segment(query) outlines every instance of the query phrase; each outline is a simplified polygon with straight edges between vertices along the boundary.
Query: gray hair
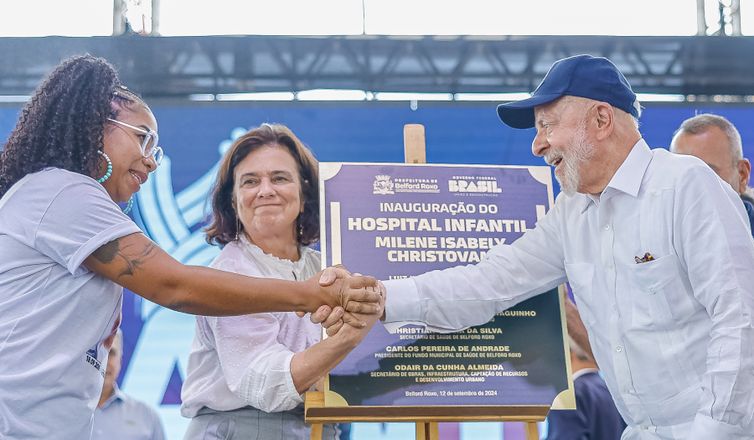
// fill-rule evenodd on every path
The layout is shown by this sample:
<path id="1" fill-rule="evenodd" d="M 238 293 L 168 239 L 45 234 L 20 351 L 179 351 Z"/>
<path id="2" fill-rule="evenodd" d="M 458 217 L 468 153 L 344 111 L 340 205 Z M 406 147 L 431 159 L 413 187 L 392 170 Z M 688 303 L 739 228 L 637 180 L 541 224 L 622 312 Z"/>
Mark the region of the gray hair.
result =
<path id="1" fill-rule="evenodd" d="M 686 134 L 697 135 L 705 132 L 713 127 L 719 128 L 726 136 L 728 140 L 728 144 L 734 164 L 743 159 L 742 142 L 740 133 L 732 123 L 724 117 L 713 114 L 706 113 L 699 114 L 683 121 L 679 128 L 674 132 L 673 139 L 680 134 Z M 675 152 L 675 143 L 671 141 L 671 151 Z"/>
<path id="2" fill-rule="evenodd" d="M 630 115 L 632 118 L 635 126 L 638 130 L 640 124 L 639 122 L 639 118 L 640 118 L 643 112 L 643 108 L 640 103 L 638 99 L 636 99 L 633 104 L 633 105 L 637 112 L 637 116 L 632 115 Z"/>

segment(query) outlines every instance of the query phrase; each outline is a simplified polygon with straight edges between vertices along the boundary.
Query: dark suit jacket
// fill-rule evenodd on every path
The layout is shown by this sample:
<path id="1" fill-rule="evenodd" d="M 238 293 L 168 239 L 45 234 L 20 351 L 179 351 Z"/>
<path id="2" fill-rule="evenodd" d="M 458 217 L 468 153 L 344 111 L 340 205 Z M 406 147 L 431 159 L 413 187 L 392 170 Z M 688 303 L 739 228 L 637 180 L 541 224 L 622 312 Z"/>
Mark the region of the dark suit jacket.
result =
<path id="1" fill-rule="evenodd" d="M 619 440 L 626 425 L 617 411 L 604 381 L 597 372 L 589 372 L 577 378 L 574 382 L 577 410 L 555 410 L 550 412 L 548 416 L 548 440 Z"/>

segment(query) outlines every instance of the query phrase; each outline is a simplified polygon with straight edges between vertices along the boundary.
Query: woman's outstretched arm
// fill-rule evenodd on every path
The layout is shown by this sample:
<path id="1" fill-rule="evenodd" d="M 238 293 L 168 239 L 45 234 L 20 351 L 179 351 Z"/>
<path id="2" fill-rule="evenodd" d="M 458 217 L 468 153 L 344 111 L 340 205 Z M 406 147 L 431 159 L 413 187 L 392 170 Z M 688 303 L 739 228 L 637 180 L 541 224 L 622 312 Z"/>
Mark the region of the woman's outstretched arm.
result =
<path id="1" fill-rule="evenodd" d="M 223 316 L 276 311 L 300 311 L 315 312 L 322 304 L 332 307 L 343 306 L 347 312 L 370 314 L 381 312 L 380 297 L 375 278 L 362 276 L 347 276 L 345 271 L 332 272 L 340 276 L 331 284 L 323 287 L 319 283 L 319 275 L 302 282 L 250 277 L 204 267 L 184 265 L 173 258 L 142 233 L 135 233 L 107 243 L 96 250 L 84 262 L 87 268 L 149 300 L 168 308 L 181 312 L 211 316 Z"/>

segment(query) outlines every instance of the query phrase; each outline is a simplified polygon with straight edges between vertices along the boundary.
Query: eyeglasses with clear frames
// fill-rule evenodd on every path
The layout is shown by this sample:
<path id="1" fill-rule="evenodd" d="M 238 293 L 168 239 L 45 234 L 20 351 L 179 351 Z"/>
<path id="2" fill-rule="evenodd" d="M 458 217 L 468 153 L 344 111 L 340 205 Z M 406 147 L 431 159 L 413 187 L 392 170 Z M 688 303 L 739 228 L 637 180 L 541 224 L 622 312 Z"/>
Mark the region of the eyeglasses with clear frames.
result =
<path id="1" fill-rule="evenodd" d="M 143 136 L 143 138 L 140 142 L 139 146 L 143 157 L 153 159 L 156 165 L 160 164 L 164 155 L 162 148 L 158 146 L 158 134 L 150 129 L 146 129 L 139 127 L 111 118 L 107 118 L 107 121 L 132 130 L 138 134 L 138 136 Z"/>

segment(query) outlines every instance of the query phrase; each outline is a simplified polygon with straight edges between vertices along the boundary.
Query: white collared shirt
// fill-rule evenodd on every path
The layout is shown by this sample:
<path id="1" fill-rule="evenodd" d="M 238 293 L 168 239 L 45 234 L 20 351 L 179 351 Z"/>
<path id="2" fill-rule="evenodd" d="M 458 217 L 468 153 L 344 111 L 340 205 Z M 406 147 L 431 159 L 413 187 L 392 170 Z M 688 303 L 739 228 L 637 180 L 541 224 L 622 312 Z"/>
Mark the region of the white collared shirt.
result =
<path id="1" fill-rule="evenodd" d="M 304 402 L 296 389 L 291 375 L 290 366 L 294 354 L 305 350 L 321 340 L 321 327 L 311 322 L 308 316 L 300 319 L 294 312 L 282 313 L 261 313 L 227 317 L 213 317 L 197 316 L 195 336 L 189 358 L 186 379 L 183 384 L 181 414 L 185 417 L 194 417 L 201 408 L 207 407 L 217 411 L 229 411 L 249 406 L 268 412 L 278 412 L 292 409 Z M 278 258 L 265 253 L 257 246 L 244 238 L 227 244 L 212 264 L 214 268 L 249 276 L 293 280 L 305 280 L 320 271 L 321 258 L 319 253 L 307 247 L 301 247 L 301 258 L 295 262 Z"/>
<path id="2" fill-rule="evenodd" d="M 738 196 L 701 161 L 693 156 L 678 156 L 661 149 L 652 150 L 640 139 L 600 196 L 560 194 L 554 208 L 532 229 L 511 245 L 497 246 L 480 264 L 433 272 L 408 279 L 387 281 L 387 321 L 422 321 L 439 330 L 452 330 L 485 323 L 496 313 L 569 280 L 602 373 L 630 432 L 625 438 L 722 439 L 754 439 L 754 247 L 745 213 Z M 655 260 L 637 264 L 635 258 L 649 252 Z"/>
<path id="3" fill-rule="evenodd" d="M 162 423 L 156 411 L 148 405 L 125 394 L 114 384 L 113 394 L 106 400 L 102 406 L 96 408 L 94 418 L 94 426 L 92 432 L 91 440 L 164 440 L 165 436 Z"/>

